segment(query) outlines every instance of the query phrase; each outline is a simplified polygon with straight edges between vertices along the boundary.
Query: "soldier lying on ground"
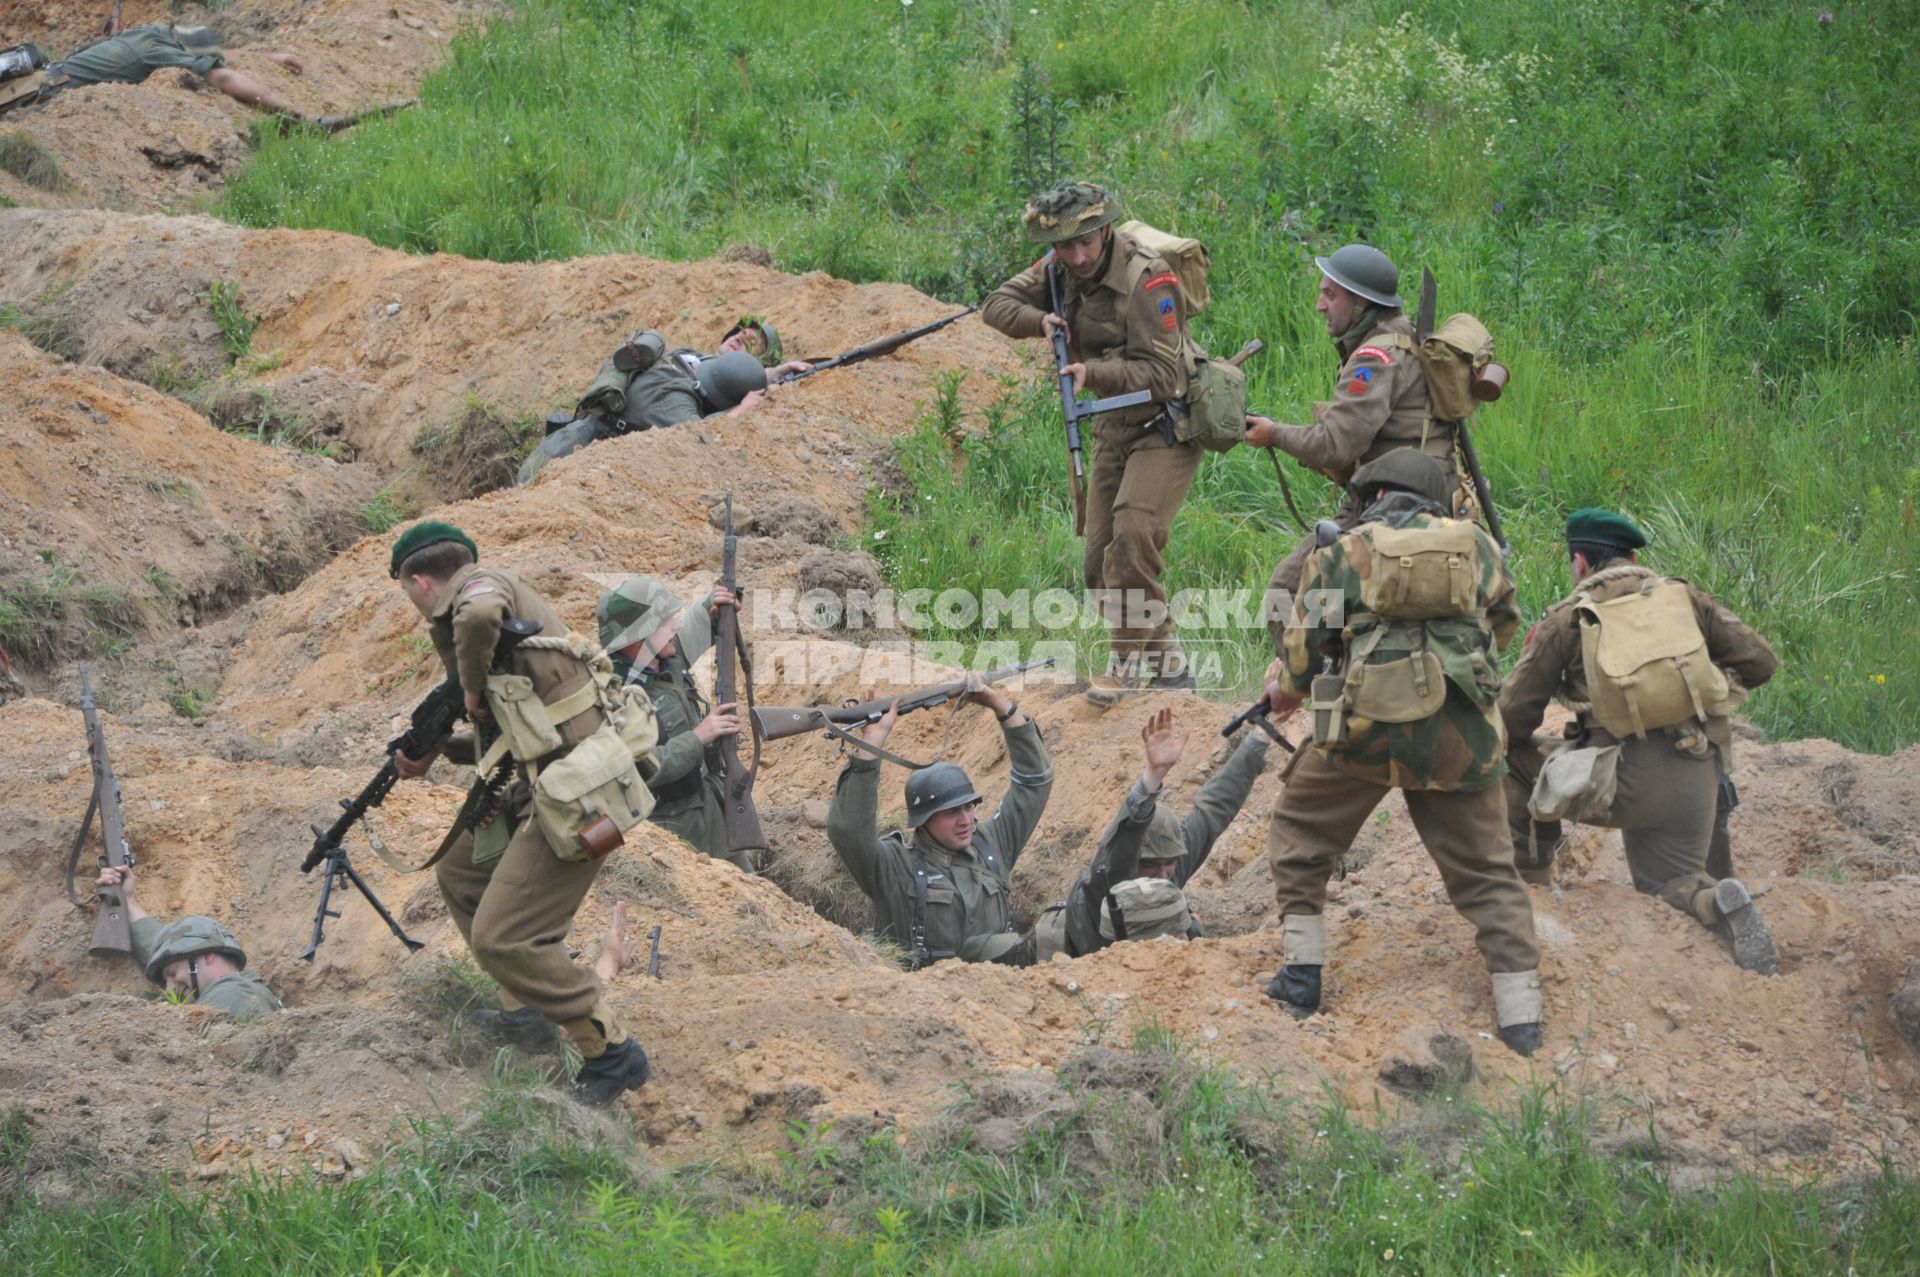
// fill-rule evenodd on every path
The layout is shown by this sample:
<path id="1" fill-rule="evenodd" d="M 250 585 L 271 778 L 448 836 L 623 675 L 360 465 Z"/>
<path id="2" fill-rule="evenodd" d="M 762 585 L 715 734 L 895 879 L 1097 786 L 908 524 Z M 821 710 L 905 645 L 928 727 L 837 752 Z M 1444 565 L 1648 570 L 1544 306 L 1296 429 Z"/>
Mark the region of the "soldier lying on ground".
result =
<path id="1" fill-rule="evenodd" d="M 119 888 L 125 901 L 132 942 L 131 956 L 149 981 L 195 1005 L 226 1013 L 238 1020 L 257 1019 L 280 1011 L 283 1005 L 256 973 L 244 969 L 248 960 L 235 935 L 212 918 L 193 915 L 162 925 L 136 901 L 134 872 L 130 866 L 105 867 L 95 883 L 102 888 Z"/>
<path id="2" fill-rule="evenodd" d="M 1202 934 L 1182 889 L 1206 861 L 1216 841 L 1239 812 L 1266 761 L 1269 740 L 1263 732 L 1249 731 L 1229 759 L 1197 794 L 1193 810 L 1183 821 L 1158 800 L 1165 778 L 1182 753 L 1191 732 L 1175 736 L 1171 709 L 1160 709 L 1142 727 L 1144 767 L 1100 842 L 1093 863 L 1075 885 L 1065 904 L 1047 909 L 1035 928 L 1036 960 L 1044 962 L 1060 951 L 1075 957 L 1094 952 L 1116 941 L 1170 935 L 1193 938 Z"/>
<path id="3" fill-rule="evenodd" d="M 523 464 L 517 482 L 528 483 L 547 462 L 602 440 L 637 431 L 695 421 L 714 416 L 738 416 L 761 404 L 774 380 L 812 367 L 804 361 L 783 361 L 779 335 L 772 325 L 748 316 L 731 328 L 713 356 L 685 347 L 668 350 L 661 334 L 650 329 L 635 334 L 606 360 L 575 410 L 575 419 L 550 433 Z"/>
<path id="4" fill-rule="evenodd" d="M 152 24 L 134 27 L 84 46 L 63 60 L 45 65 L 37 72 L 44 77 L 31 100 L 43 101 L 65 88 L 104 83 L 140 84 L 156 70 L 179 67 L 203 78 L 209 86 L 247 105 L 298 119 L 306 118 L 289 99 L 226 64 L 219 34 L 211 27 Z M 286 52 L 265 52 L 261 56 L 298 76 L 304 69 L 299 58 Z"/>
<path id="5" fill-rule="evenodd" d="M 1039 729 L 1005 693 L 970 676 L 967 699 L 990 709 L 1003 726 L 1012 787 L 984 823 L 974 813 L 982 799 L 961 767 L 945 761 L 913 771 L 906 783 L 907 831 L 881 835 L 876 828 L 880 759 L 856 753 L 839 777 L 829 811 L 827 833 L 837 855 L 874 906 L 876 932 L 907 951 L 912 970 L 945 957 L 1025 966 L 1031 959 L 1031 940 L 1012 928 L 1009 901 L 1011 871 L 1045 808 L 1053 782 L 1053 766 Z M 894 708 L 860 735 L 875 748 L 883 745 L 899 716 Z"/>

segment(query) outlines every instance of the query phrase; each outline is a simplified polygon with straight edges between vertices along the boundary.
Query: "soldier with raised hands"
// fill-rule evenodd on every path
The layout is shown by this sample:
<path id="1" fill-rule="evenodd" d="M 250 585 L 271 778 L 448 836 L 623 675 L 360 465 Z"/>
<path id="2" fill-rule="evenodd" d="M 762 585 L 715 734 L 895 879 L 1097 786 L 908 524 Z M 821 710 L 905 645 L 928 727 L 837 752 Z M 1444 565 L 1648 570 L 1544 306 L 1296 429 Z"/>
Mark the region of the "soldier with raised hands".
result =
<path id="1" fill-rule="evenodd" d="M 1063 904 L 1046 910 L 1036 927 L 1036 958 L 1042 962 L 1060 952 L 1079 957 L 1120 941 L 1170 935 L 1193 939 L 1202 933 L 1183 889 L 1206 862 L 1215 843 L 1238 814 L 1265 765 L 1270 741 L 1261 731 L 1249 731 L 1224 764 L 1198 791 L 1192 811 L 1183 819 L 1161 800 L 1164 781 L 1183 753 L 1191 732 L 1175 733 L 1171 708 L 1153 713 L 1142 727 L 1143 767 L 1097 847 L 1094 858 Z"/>
<path id="2" fill-rule="evenodd" d="M 1038 726 L 1019 710 L 1017 700 L 970 675 L 967 699 L 990 710 L 1002 726 L 1010 770 L 1010 789 L 989 817 L 981 821 L 975 811 L 984 800 L 960 766 L 942 761 L 913 771 L 906 782 L 906 832 L 881 833 L 876 826 L 880 757 L 857 752 L 839 776 L 829 809 L 827 833 L 836 854 L 874 907 L 876 932 L 905 951 L 911 970 L 948 957 L 1023 966 L 1032 960 L 1032 941 L 1012 927 L 1010 874 L 1047 804 L 1054 778 L 1053 764 Z M 877 749 L 883 747 L 899 716 L 892 710 L 860 732 L 861 738 Z"/>
<path id="3" fill-rule="evenodd" d="M 1774 944 L 1745 886 L 1708 854 L 1732 804 L 1730 715 L 1779 668 L 1771 646 L 1709 593 L 1681 579 L 1661 576 L 1635 558 L 1648 539 L 1637 525 L 1617 512 L 1588 508 L 1568 516 L 1566 534 L 1576 591 L 1550 609 L 1535 626 L 1499 700 L 1508 738 L 1507 806 L 1515 853 L 1524 875 L 1545 882 L 1562 841 L 1562 819 L 1621 830 L 1632 883 L 1729 939 L 1737 965 L 1771 975 L 1778 965 Z M 1557 698 L 1576 713 L 1566 741 L 1546 757 L 1534 737 L 1549 701 Z"/>
<path id="4" fill-rule="evenodd" d="M 1355 470 L 1350 489 L 1361 515 L 1355 527 L 1309 557 L 1281 657 L 1269 671 L 1268 698 L 1275 714 L 1282 717 L 1311 695 L 1314 747 L 1293 771 L 1271 814 L 1269 851 L 1282 925 L 1283 967 L 1266 990 L 1286 1011 L 1303 1018 L 1320 1010 L 1327 948 L 1323 917 L 1328 879 L 1376 806 L 1396 787 L 1456 909 L 1475 926 L 1476 940 L 1492 978 L 1495 1021 L 1500 1039 L 1518 1054 L 1531 1055 L 1543 1042 L 1538 950 L 1529 895 L 1515 868 L 1504 817 L 1505 746 L 1496 705 L 1500 682 L 1494 655 L 1518 628 L 1513 585 L 1493 538 L 1471 522 L 1448 518 L 1449 474 L 1438 460 L 1399 448 Z M 1340 616 L 1318 610 L 1332 598 L 1344 603 Z"/>

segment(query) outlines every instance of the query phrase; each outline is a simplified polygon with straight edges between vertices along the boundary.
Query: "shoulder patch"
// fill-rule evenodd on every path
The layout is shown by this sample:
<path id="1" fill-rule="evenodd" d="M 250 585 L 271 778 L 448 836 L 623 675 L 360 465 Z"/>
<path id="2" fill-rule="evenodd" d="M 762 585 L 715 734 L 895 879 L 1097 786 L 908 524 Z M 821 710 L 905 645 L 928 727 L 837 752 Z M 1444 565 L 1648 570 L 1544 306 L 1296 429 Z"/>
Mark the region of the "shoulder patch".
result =
<path id="1" fill-rule="evenodd" d="M 1162 272 L 1144 279 L 1141 286 L 1143 291 L 1148 291 L 1160 286 L 1178 284 L 1178 276 L 1172 272 Z"/>
<path id="2" fill-rule="evenodd" d="M 1377 359 L 1384 365 L 1390 366 L 1393 362 L 1391 355 L 1385 350 L 1379 347 L 1371 345 L 1364 345 L 1355 351 L 1354 357 L 1369 356 Z"/>
<path id="3" fill-rule="evenodd" d="M 482 579 L 474 579 L 462 586 L 459 592 L 459 597 L 465 597 L 487 593 L 498 592 L 496 586 Z"/>
<path id="4" fill-rule="evenodd" d="M 1028 269 L 1031 271 L 1035 271 L 1039 270 L 1047 264 L 1054 256 L 1054 250 L 1050 249 L 1034 262 Z"/>

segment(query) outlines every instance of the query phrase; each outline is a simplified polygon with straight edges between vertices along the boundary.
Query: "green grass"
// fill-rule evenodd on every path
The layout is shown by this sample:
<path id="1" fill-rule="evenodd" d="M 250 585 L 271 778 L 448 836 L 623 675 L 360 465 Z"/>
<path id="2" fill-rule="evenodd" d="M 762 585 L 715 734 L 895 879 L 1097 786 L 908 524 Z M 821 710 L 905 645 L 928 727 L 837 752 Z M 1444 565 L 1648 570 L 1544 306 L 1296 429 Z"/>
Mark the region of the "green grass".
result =
<path id="1" fill-rule="evenodd" d="M 1255 404 L 1296 423 L 1327 390 L 1334 359 L 1311 306 L 1311 256 L 1357 236 L 1439 276 L 1442 312 L 1469 308 L 1488 320 L 1515 383 L 1476 423 L 1479 445 L 1516 545 L 1523 606 L 1536 614 L 1569 587 L 1555 541 L 1566 512 L 1589 503 L 1625 507 L 1655 532 L 1654 561 L 1719 593 L 1776 641 L 1787 668 L 1750 708 L 1765 729 L 1887 751 L 1920 738 L 1920 671 L 1889 656 L 1920 635 L 1920 445 L 1905 418 L 1920 389 L 1909 283 L 1920 271 L 1910 175 L 1920 170 L 1920 54 L 1904 34 L 1920 16 L 1916 0 L 1841 8 L 1829 24 L 1803 4 L 1685 0 L 1298 5 L 1069 0 L 1048 4 L 816 0 L 740 15 L 682 0 L 651 7 L 644 22 L 611 0 L 513 0 L 513 16 L 458 38 L 414 110 L 334 138 L 272 138 L 226 196 L 225 214 L 248 224 L 328 226 L 406 249 L 520 261 L 622 250 L 691 259 L 743 241 L 768 246 L 781 268 L 904 281 L 947 299 L 973 301 L 1031 258 L 1016 216 L 1025 194 L 1066 173 L 1108 181 L 1147 219 L 1211 244 L 1216 303 L 1195 332 L 1218 350 L 1259 334 L 1271 348 L 1251 373 Z M 954 524 L 979 528 L 964 574 L 1001 588 L 1076 583 L 1077 548 L 1063 530 L 1059 449 L 1041 399 L 1021 405 L 1003 455 L 980 455 L 953 496 L 921 490 L 922 545 L 938 552 Z M 1175 585 L 1258 586 L 1290 538 L 1264 458 L 1232 456 L 1208 462 L 1176 530 L 1168 577 Z M 944 587 L 951 562 L 893 546 L 893 584 Z M 1311 510 L 1333 504 L 1320 479 L 1293 472 Z"/>
<path id="2" fill-rule="evenodd" d="M 40 552 L 46 566 L 34 575 L 21 577 L 0 586 L 0 647 L 27 665 L 41 668 L 68 656 L 99 650 L 117 654 L 126 649 L 144 618 L 140 603 L 120 587 L 89 580 L 77 567 L 60 561 L 52 551 Z"/>
<path id="3" fill-rule="evenodd" d="M 30 185 L 54 193 L 65 192 L 71 185 L 56 155 L 34 137 L 20 132 L 0 133 L 0 170 L 9 173 Z"/>
<path id="4" fill-rule="evenodd" d="M 1920 1188 L 1890 1168 L 1834 1185 L 1776 1183 L 1734 1176 L 1690 1192 L 1671 1186 L 1650 1140 L 1617 1157 L 1595 1151 L 1596 1111 L 1549 1088 L 1522 1093 L 1500 1114 L 1442 1101 L 1363 1124 L 1345 1109 L 1290 1110 L 1161 1048 L 1114 1054 L 1047 1116 L 1030 1110 L 1024 1136 L 988 1149 L 974 1134 L 976 1120 L 1012 1112 L 990 1082 L 968 1094 L 947 1122 L 897 1141 L 890 1127 L 791 1127 L 788 1151 L 774 1166 L 695 1166 L 667 1176 L 646 1171 L 632 1144 L 585 1120 L 519 1065 L 499 1063 L 490 1097 L 466 1117 L 415 1123 L 403 1146 L 359 1181 L 249 1179 L 212 1196 L 170 1187 L 58 1209 L 34 1205 L 26 1189 L 56 1156 L 35 1147 L 33 1127 L 14 1121 L 0 1131 L 0 1248 L 12 1271 L 79 1273 L 539 1273 L 564 1254 L 568 1271 L 584 1274 L 1127 1274 L 1149 1271 L 1375 1274 L 1501 1273 L 1545 1277 L 1592 1274 L 1905 1273 L 1920 1261 Z"/>

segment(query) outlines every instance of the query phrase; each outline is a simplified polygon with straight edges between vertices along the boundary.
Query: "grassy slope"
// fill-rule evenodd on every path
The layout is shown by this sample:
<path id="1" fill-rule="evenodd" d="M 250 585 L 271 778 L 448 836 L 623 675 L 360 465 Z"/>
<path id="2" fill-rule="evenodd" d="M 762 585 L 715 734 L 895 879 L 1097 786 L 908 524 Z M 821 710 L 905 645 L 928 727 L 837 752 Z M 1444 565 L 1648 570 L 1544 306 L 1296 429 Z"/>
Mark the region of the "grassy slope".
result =
<path id="1" fill-rule="evenodd" d="M 683 0 L 636 10 L 605 0 L 517 0 L 520 18 L 463 40 L 424 90 L 425 108 L 336 140 L 273 140 L 228 196 L 228 214 L 253 224 L 334 226 L 403 248 L 518 260 L 621 250 L 691 258 L 743 240 L 769 245 L 782 267 L 910 282 L 941 296 L 972 301 L 1027 259 L 1015 212 L 1025 192 L 1066 173 L 1109 181 L 1154 223 L 1204 237 L 1214 250 L 1217 304 L 1198 332 L 1215 349 L 1261 334 L 1273 349 L 1253 376 L 1255 403 L 1296 422 L 1327 389 L 1332 359 L 1310 307 L 1312 253 L 1360 236 L 1440 275 L 1443 311 L 1468 307 L 1488 319 L 1516 378 L 1509 396 L 1479 419 L 1481 449 L 1517 544 L 1523 605 L 1537 613 L 1569 586 L 1554 540 L 1566 511 L 1588 503 L 1625 507 L 1655 531 L 1657 562 L 1712 588 L 1777 641 L 1788 667 L 1750 710 L 1775 735 L 1823 735 L 1882 751 L 1920 739 L 1920 670 L 1889 655 L 1918 636 L 1920 450 L 1905 415 L 1920 389 L 1908 296 L 1920 259 L 1909 181 L 1920 166 L 1914 0 L 1844 7 L 1825 25 L 1809 5 L 1715 0 L 1586 0 L 1332 4 L 811 0 L 744 16 Z M 1043 510 L 1039 534 L 996 554 L 998 587 L 1049 582 L 1078 557 L 1061 531 L 1054 430 L 1038 402 L 1011 422 L 1045 446 L 1019 445 L 1017 495 L 971 478 L 921 491 L 920 518 L 894 530 L 894 583 L 941 586 L 954 524 L 978 523 L 984 539 Z M 1170 580 L 1255 587 L 1291 538 L 1262 457 L 1211 460 L 1177 530 Z M 1310 512 L 1333 504 L 1325 484 L 1295 471 Z M 1246 660 L 1258 659 L 1259 635 L 1238 635 Z"/>
<path id="2" fill-rule="evenodd" d="M 445 1119 L 416 1125 L 414 1144 L 357 1181 L 292 1180 L 231 1183 L 216 1197 L 170 1190 L 90 1200 L 84 1211 L 34 1209 L 10 1193 L 5 1170 L 35 1157 L 27 1128 L 9 1123 L 0 1174 L 0 1251 L 9 1272 L 79 1274 L 552 1273 L 557 1255 L 577 1274 L 1069 1274 L 1080 1277 L 1160 1271 L 1296 1274 L 1510 1274 L 1514 1277 L 1598 1277 L 1602 1274 L 1904 1274 L 1920 1261 L 1920 1188 L 1888 1173 L 1825 1189 L 1729 1178 L 1708 1191 L 1676 1191 L 1657 1162 L 1596 1156 L 1586 1134 L 1597 1115 L 1547 1089 L 1522 1096 L 1515 1110 L 1494 1116 L 1444 1099 L 1406 1108 L 1381 1134 L 1338 1109 L 1289 1119 L 1225 1077 L 1177 1063 L 1148 1094 L 1081 1091 L 1064 1111 L 1034 1125 L 1020 1149 L 996 1155 L 954 1140 L 903 1149 L 886 1129 L 864 1144 L 798 1125 L 781 1164 L 759 1171 L 693 1168 L 671 1177 L 639 1176 L 624 1157 L 518 1082 L 503 1083 L 486 1109 L 456 1128 Z"/>

